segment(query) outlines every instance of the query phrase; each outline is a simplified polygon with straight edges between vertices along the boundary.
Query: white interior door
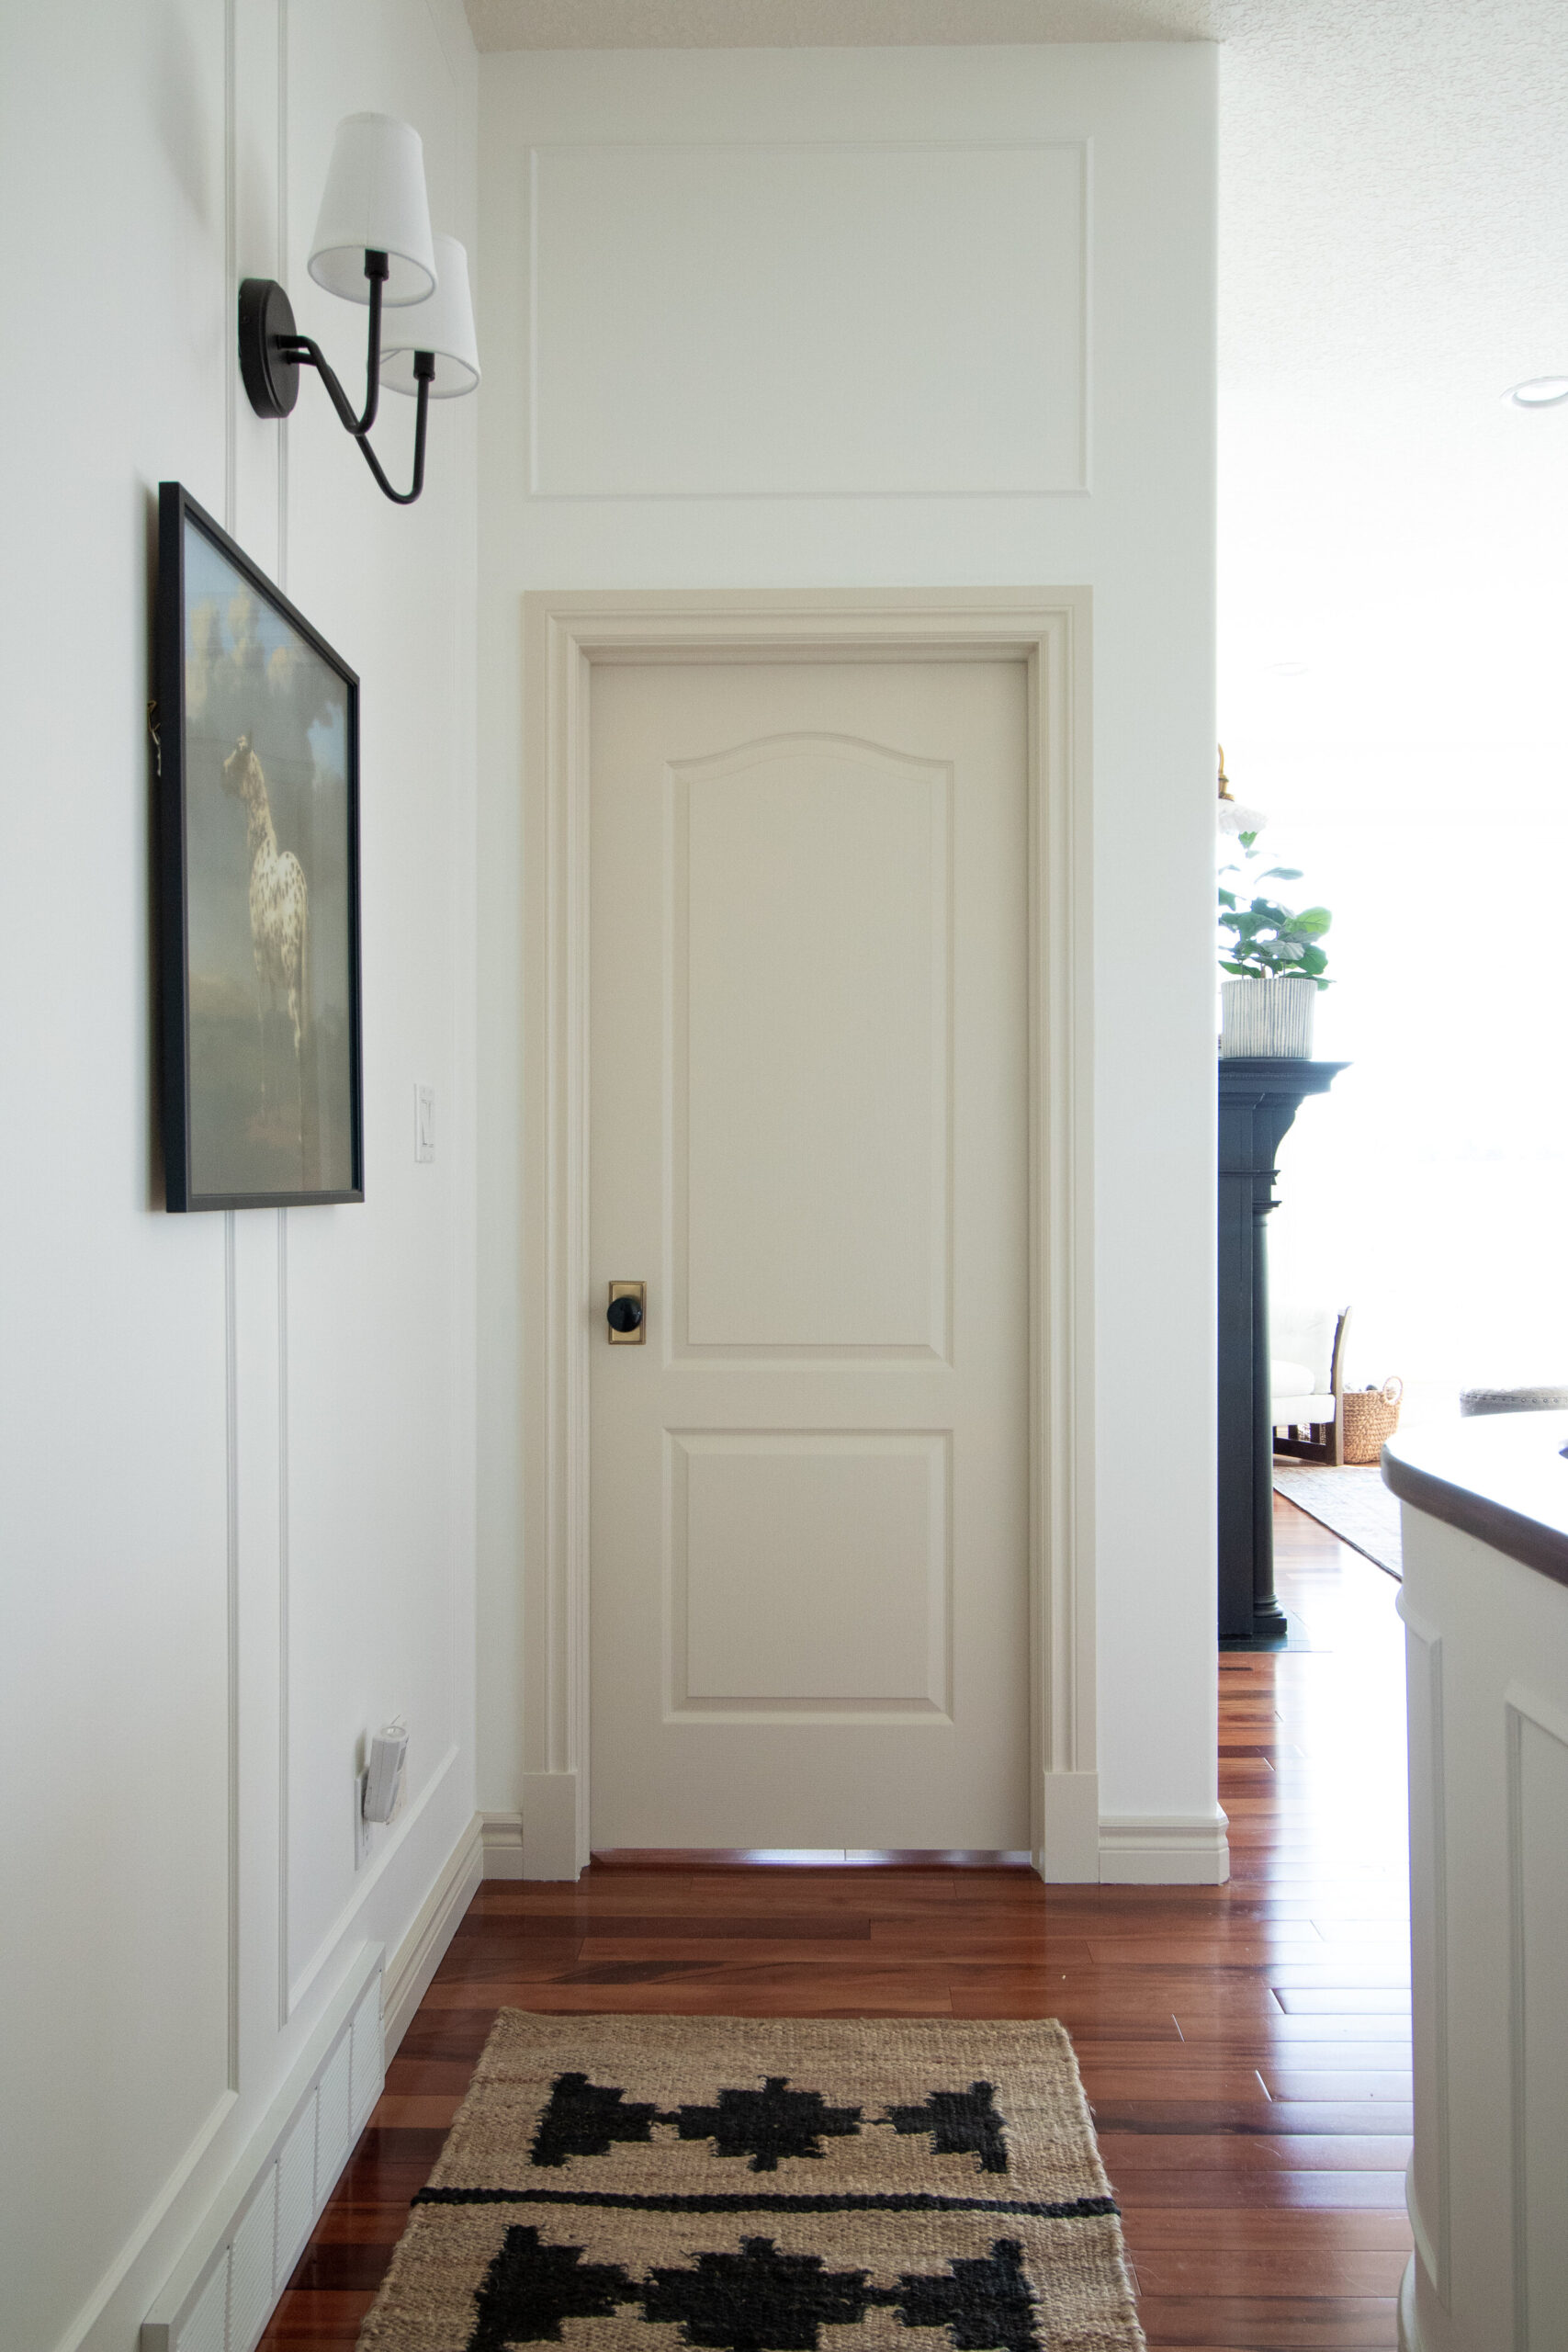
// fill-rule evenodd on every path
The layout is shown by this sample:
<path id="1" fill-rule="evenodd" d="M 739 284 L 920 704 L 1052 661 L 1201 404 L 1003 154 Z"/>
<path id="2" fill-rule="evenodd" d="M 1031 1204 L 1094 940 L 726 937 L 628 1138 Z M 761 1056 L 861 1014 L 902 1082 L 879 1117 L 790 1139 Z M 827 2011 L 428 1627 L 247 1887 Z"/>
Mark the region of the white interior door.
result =
<path id="1" fill-rule="evenodd" d="M 1028 1845 L 1026 1022 L 1026 673 L 1021 662 L 891 660 L 593 666 L 591 694 L 591 1837 L 602 1847 L 1021 1849 Z M 612 1279 L 648 1283 L 644 1344 L 610 1344 L 604 1310 Z"/>

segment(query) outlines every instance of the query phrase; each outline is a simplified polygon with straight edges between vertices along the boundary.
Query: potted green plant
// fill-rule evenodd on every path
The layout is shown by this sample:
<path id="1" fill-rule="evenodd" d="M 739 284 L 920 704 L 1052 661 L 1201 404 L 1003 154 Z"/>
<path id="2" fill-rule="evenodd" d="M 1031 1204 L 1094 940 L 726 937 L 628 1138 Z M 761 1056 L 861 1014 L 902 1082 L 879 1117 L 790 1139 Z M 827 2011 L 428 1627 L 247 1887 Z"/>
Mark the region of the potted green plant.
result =
<path id="1" fill-rule="evenodd" d="M 1329 911 L 1319 906 L 1294 912 L 1260 891 L 1264 882 L 1301 879 L 1300 870 L 1280 865 L 1262 867 L 1255 829 L 1233 835 L 1240 849 L 1221 865 L 1219 888 L 1220 969 L 1230 977 L 1221 985 L 1221 1057 L 1312 1057 L 1313 1011 L 1317 992 L 1332 984 L 1324 976 L 1327 958 L 1320 942 L 1332 924 Z"/>

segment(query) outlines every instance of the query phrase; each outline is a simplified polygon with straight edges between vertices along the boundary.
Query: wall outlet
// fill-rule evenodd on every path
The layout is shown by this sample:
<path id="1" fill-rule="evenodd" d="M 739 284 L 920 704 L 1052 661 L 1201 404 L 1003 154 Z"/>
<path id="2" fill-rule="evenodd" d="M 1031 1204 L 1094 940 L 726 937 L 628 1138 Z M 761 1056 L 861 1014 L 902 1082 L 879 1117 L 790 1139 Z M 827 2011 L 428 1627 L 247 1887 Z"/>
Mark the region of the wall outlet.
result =
<path id="1" fill-rule="evenodd" d="M 434 1087 L 418 1083 L 415 1089 L 416 1125 L 415 1135 L 415 1158 L 418 1162 L 432 1162 L 435 1156 L 435 1098 Z"/>
<path id="2" fill-rule="evenodd" d="M 407 1729 L 400 1718 L 384 1727 L 370 1742 L 362 1809 L 365 1818 L 373 1825 L 387 1825 L 396 1818 L 401 1807 L 404 1774 L 409 1742 Z"/>

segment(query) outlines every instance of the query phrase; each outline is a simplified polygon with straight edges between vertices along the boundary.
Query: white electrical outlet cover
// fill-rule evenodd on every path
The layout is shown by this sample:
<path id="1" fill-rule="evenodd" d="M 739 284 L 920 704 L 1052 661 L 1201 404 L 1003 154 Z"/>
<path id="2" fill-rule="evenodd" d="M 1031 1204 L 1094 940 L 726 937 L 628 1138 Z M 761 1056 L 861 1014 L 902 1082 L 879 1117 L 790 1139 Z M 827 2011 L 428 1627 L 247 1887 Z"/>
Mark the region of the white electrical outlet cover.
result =
<path id="1" fill-rule="evenodd" d="M 369 1856 L 371 1826 L 365 1817 L 364 1806 L 368 1780 L 368 1771 L 362 1771 L 355 1776 L 354 1809 L 354 1867 L 356 1871 L 363 1867 Z"/>
<path id="2" fill-rule="evenodd" d="M 435 1155 L 434 1120 L 435 1105 L 434 1086 L 416 1085 L 416 1160 L 421 1163 L 433 1162 Z"/>
<path id="3" fill-rule="evenodd" d="M 383 1825 L 391 1821 L 396 1813 L 408 1747 L 408 1734 L 400 1722 L 388 1725 L 371 1740 L 367 1770 L 367 1785 L 363 1806 L 364 1816 L 372 1824 Z"/>

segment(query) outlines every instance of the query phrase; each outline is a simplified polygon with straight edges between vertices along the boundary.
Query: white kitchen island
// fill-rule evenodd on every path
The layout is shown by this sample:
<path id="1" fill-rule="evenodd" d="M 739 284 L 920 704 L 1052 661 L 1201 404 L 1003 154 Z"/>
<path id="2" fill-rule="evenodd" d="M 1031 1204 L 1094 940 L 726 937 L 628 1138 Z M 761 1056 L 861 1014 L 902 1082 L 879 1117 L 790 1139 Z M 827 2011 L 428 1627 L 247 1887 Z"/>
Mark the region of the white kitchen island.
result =
<path id="1" fill-rule="evenodd" d="M 1383 1476 L 1403 1504 L 1409 1731 L 1415 2138 L 1406 2194 L 1416 2244 L 1399 2299 L 1404 2352 L 1568 2352 L 1568 1412 L 1477 1419 L 1394 1442 L 1383 1453 Z"/>

